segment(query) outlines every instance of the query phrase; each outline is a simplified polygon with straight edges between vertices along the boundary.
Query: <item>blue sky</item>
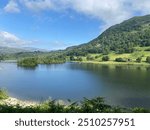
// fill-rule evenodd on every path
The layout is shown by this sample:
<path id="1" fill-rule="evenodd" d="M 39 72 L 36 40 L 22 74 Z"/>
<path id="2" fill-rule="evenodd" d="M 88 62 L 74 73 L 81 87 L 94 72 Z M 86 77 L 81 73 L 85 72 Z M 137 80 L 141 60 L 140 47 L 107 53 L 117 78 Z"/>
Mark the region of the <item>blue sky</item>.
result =
<path id="1" fill-rule="evenodd" d="M 85 43 L 95 38 L 102 32 L 109 27 L 115 24 L 122 22 L 122 21 L 135 16 L 145 15 L 150 13 L 150 0 L 89 0 L 31 0 L 0 0 L 0 46 L 19 47 L 32 47 L 52 50 L 55 49 L 63 49 L 69 46 Z"/>

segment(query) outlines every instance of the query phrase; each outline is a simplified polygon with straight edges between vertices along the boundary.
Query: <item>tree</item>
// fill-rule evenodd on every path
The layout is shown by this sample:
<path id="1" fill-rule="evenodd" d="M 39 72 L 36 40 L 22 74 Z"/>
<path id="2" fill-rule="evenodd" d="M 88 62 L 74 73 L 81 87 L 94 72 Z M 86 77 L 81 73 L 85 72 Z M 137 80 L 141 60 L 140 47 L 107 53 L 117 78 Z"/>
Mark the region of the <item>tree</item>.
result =
<path id="1" fill-rule="evenodd" d="M 70 56 L 70 61 L 75 61 L 75 57 L 74 56 Z"/>
<path id="2" fill-rule="evenodd" d="M 79 62 L 83 61 L 82 57 L 77 57 L 77 61 L 81 61 Z"/>
<path id="3" fill-rule="evenodd" d="M 109 61 L 109 56 L 103 56 L 102 59 L 102 61 Z"/>
<path id="4" fill-rule="evenodd" d="M 29 58 L 25 58 L 21 60 L 20 59 L 17 63 L 18 66 L 25 67 L 29 67 L 33 68 L 37 66 L 38 65 L 38 61 L 37 57 L 31 57 Z"/>
<path id="5" fill-rule="evenodd" d="M 149 56 L 146 58 L 146 62 L 149 63 L 150 63 L 150 56 Z"/>
<path id="6" fill-rule="evenodd" d="M 4 56 L 2 55 L 0 55 L 0 61 L 4 60 Z"/>
<path id="7" fill-rule="evenodd" d="M 89 61 L 95 60 L 94 59 L 94 57 L 89 55 L 85 58 Z"/>
<path id="8" fill-rule="evenodd" d="M 142 59 L 142 57 L 138 57 L 136 60 L 136 62 L 140 63 Z"/>
<path id="9" fill-rule="evenodd" d="M 122 58 L 116 58 L 115 61 L 118 62 L 127 62 L 127 60 Z"/>

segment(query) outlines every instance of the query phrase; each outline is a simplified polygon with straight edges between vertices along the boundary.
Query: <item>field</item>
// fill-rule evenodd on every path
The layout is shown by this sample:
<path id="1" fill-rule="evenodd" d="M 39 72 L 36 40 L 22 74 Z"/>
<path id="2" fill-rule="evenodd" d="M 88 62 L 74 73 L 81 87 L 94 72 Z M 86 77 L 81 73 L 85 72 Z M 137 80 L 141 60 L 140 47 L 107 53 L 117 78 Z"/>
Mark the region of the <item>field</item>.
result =
<path id="1" fill-rule="evenodd" d="M 150 47 L 135 47 L 135 51 L 132 53 L 117 54 L 114 52 L 109 53 L 108 55 L 98 54 L 88 54 L 88 58 L 89 56 L 90 58 L 91 59 L 87 60 L 87 56 L 82 56 L 81 59 L 82 57 L 82 62 L 91 63 L 109 64 L 129 64 L 144 65 L 148 65 L 150 64 L 146 63 L 146 59 L 149 55 L 150 57 Z M 128 60 L 127 62 L 116 62 L 115 59 L 117 58 L 122 58 Z M 109 57 L 109 61 L 104 61 L 101 59 L 105 56 L 108 56 Z M 141 62 L 137 62 L 136 60 L 137 58 L 141 58 Z"/>

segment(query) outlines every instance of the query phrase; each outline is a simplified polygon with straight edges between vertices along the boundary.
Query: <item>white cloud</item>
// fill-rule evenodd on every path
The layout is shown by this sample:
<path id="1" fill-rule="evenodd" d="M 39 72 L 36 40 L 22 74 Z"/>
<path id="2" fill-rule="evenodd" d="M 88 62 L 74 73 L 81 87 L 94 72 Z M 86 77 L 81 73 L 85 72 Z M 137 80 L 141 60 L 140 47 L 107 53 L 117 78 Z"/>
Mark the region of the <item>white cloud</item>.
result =
<path id="1" fill-rule="evenodd" d="M 30 48 L 38 46 L 39 47 L 45 49 L 43 48 L 47 49 L 48 46 L 49 49 L 53 50 L 64 49 L 70 45 L 68 44 L 66 44 L 61 41 L 51 41 L 47 42 L 36 40 L 30 40 L 32 41 L 22 39 L 11 33 L 4 31 L 0 31 L 0 47 L 13 47 L 17 48 L 32 47 Z M 46 47 L 42 46 L 45 45 Z"/>
<path id="2" fill-rule="evenodd" d="M 4 7 L 4 11 L 10 13 L 19 13 L 20 11 L 19 7 L 16 1 L 14 0 L 10 0 L 6 6 Z"/>
<path id="3" fill-rule="evenodd" d="M 20 11 L 18 7 L 18 5 L 22 5 L 21 6 L 33 11 L 37 12 L 44 11 L 58 11 L 61 13 L 63 13 L 63 11 L 67 11 L 72 10 L 84 15 L 90 18 L 94 18 L 99 20 L 103 22 L 103 26 L 100 28 L 103 30 L 113 25 L 121 22 L 133 16 L 137 13 L 142 15 L 150 13 L 150 0 L 10 0 L 5 9 L 8 12 L 18 12 Z"/>
<path id="4" fill-rule="evenodd" d="M 31 41 L 27 41 L 19 38 L 13 34 L 3 31 L 0 31 L 0 46 L 15 47 L 21 47 L 25 45 L 30 44 L 33 42 Z"/>
<path id="5" fill-rule="evenodd" d="M 89 17 L 95 18 L 100 20 L 105 23 L 103 28 L 106 28 L 112 25 L 120 22 L 132 16 L 132 13 L 124 6 L 125 0 L 35 0 L 19 0 L 19 2 L 27 8 L 33 11 L 39 11 L 50 10 L 57 11 L 70 10 L 70 9 L 75 11 L 81 14 L 83 14 Z"/>
<path id="6" fill-rule="evenodd" d="M 130 1 L 128 0 L 128 3 L 129 1 L 134 12 L 135 11 L 140 12 L 142 14 L 146 14 L 150 13 L 150 0 L 136 0 Z"/>
<path id="7" fill-rule="evenodd" d="M 29 9 L 35 11 L 48 10 L 54 8 L 54 4 L 53 4 L 52 0 L 35 0 L 37 1 L 33 0 L 19 0 L 21 4 L 22 4 Z"/>
<path id="8" fill-rule="evenodd" d="M 96 18 L 104 22 L 104 27 L 102 28 L 106 28 L 112 25 L 120 22 L 130 17 L 131 17 L 132 14 L 131 13 L 127 11 L 126 6 L 124 6 L 124 0 L 85 0 L 87 1 L 79 0 L 70 0 L 64 1 L 66 0 L 60 0 L 64 2 L 64 3 L 68 2 L 69 4 L 69 6 L 66 6 L 74 10 L 79 13 L 81 13 L 87 16 L 94 18 Z"/>

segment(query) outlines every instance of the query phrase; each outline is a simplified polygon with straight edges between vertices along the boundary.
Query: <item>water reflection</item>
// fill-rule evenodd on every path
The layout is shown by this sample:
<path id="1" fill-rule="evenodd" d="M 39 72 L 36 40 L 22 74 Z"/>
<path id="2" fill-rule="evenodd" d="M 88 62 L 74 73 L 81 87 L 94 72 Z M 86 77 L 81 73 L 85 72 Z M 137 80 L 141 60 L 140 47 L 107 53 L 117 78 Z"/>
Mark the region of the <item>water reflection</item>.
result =
<path id="1" fill-rule="evenodd" d="M 0 63 L 0 68 L 4 68 L 0 72 L 0 86 L 6 87 L 10 95 L 18 98 L 32 100 L 44 100 L 50 97 L 54 99 L 65 99 L 80 100 L 84 97 L 91 98 L 99 96 L 105 97 L 108 103 L 113 105 L 132 106 L 139 106 L 150 107 L 149 100 L 150 102 L 150 67 L 145 67 L 126 65 L 108 65 L 73 63 L 58 64 L 46 65 L 39 65 L 37 68 L 33 69 L 19 67 L 14 63 Z"/>

